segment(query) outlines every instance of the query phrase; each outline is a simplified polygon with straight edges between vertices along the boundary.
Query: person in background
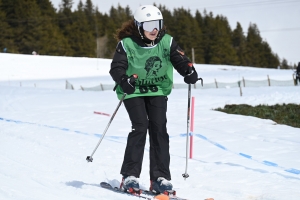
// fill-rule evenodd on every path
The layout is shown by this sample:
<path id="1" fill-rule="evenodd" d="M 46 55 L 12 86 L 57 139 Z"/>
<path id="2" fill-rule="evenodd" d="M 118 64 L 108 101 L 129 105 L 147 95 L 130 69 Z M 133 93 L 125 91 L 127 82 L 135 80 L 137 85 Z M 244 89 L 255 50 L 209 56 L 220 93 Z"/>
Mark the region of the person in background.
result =
<path id="1" fill-rule="evenodd" d="M 300 83 L 300 62 L 298 62 L 298 66 L 296 72 L 296 80 L 298 86 Z"/>
<path id="2" fill-rule="evenodd" d="M 188 84 L 195 84 L 198 80 L 198 75 L 193 65 L 176 42 L 173 37 L 166 33 L 166 28 L 163 23 L 163 17 L 161 11 L 156 7 L 152 5 L 142 5 L 134 12 L 134 18 L 124 23 L 120 29 L 118 29 L 115 36 L 118 42 L 111 65 L 110 74 L 117 85 L 116 92 L 119 99 L 121 99 L 125 92 L 127 94 L 123 102 L 130 118 L 132 127 L 128 137 L 122 166 L 120 172 L 122 176 L 121 188 L 126 191 L 133 193 L 140 193 L 138 177 L 139 179 L 141 171 L 147 132 L 148 130 L 150 146 L 150 190 L 156 193 L 163 193 L 174 190 L 171 183 L 169 143 L 169 136 L 167 130 L 167 97 L 171 92 L 173 84 L 173 68 L 184 77 L 184 82 Z M 138 77 L 136 81 L 132 81 L 131 77 L 135 73 Z"/>

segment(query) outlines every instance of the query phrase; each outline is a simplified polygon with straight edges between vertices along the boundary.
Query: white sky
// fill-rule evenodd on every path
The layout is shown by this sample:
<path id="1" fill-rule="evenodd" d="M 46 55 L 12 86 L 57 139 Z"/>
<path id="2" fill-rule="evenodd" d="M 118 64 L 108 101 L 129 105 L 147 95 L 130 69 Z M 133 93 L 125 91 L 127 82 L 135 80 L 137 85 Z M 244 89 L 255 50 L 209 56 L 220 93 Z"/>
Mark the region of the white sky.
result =
<path id="1" fill-rule="evenodd" d="M 261 33 L 262 38 L 269 43 L 273 51 L 279 55 L 280 59 L 286 58 L 290 64 L 292 64 L 300 62 L 300 12 L 300 0 L 265 0 L 261 1 L 257 0 L 200 0 L 191 0 L 187 1 L 177 0 L 151 1 L 153 0 L 126 0 L 128 1 L 113 0 L 106 2 L 99 0 L 92 0 L 93 4 L 98 6 L 100 12 L 104 13 L 109 11 L 112 6 L 116 7 L 118 3 L 123 7 L 128 5 L 133 13 L 139 5 L 149 4 L 153 4 L 153 3 L 165 5 L 171 12 L 174 8 L 178 8 L 182 7 L 191 10 L 193 15 L 197 9 L 203 14 L 203 10 L 212 11 L 215 16 L 219 14 L 227 17 L 232 29 L 236 28 L 236 23 L 240 22 L 243 28 L 246 33 L 250 23 L 256 23 Z M 54 6 L 57 8 L 62 0 L 51 0 Z M 79 0 L 73 0 L 74 3 L 73 8 L 77 8 Z M 81 1 L 85 4 L 85 0 Z"/>
<path id="2" fill-rule="evenodd" d="M 87 163 L 85 159 L 91 154 L 111 117 L 103 115 L 95 115 L 94 111 L 112 114 L 119 102 L 113 90 L 93 92 L 79 90 L 80 86 L 95 86 L 96 82 L 113 83 L 108 72 L 111 60 L 107 59 L 98 59 L 24 55 L 0 53 L 0 181 L 0 199 L 11 200 L 103 200 L 133 200 L 132 197 L 111 192 L 99 187 L 100 181 L 107 181 L 117 187 L 122 177 L 119 173 L 126 144 L 126 138 L 131 126 L 125 109 L 122 105 L 111 124 L 104 139 L 94 155 L 93 163 Z M 192 200 L 197 200 L 212 197 L 216 200 L 255 200 L 300 200 L 300 162 L 299 158 L 300 146 L 300 129 L 277 124 L 273 121 L 248 116 L 230 115 L 212 110 L 212 108 L 222 107 L 226 104 L 243 104 L 256 105 L 260 104 L 293 103 L 300 104 L 300 87 L 245 87 L 241 98 L 238 88 L 216 89 L 192 89 L 192 95 L 195 99 L 195 112 L 193 158 L 189 160 L 188 169 L 189 178 L 185 180 L 181 176 L 185 172 L 187 104 L 187 85 L 185 89 L 173 89 L 168 101 L 168 132 L 170 136 L 170 144 L 172 183 L 179 196 Z M 264 69 L 219 65 L 194 65 L 201 76 L 207 82 L 218 80 L 236 81 L 240 74 L 251 79 L 265 77 L 269 74 L 271 78 L 284 80 L 291 79 L 292 70 Z M 140 182 L 141 188 L 147 189 L 149 185 L 149 144 L 146 145 Z M 65 90 L 65 79 L 75 86 L 75 90 Z M 176 75 L 175 83 L 183 83 L 182 77 Z"/>

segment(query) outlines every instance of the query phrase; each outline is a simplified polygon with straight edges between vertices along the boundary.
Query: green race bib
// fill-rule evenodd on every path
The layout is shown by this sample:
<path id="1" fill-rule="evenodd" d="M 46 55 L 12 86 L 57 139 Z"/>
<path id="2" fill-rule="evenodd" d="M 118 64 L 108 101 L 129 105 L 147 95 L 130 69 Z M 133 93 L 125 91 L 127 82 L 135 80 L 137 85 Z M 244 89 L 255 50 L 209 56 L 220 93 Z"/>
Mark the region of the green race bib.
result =
<path id="1" fill-rule="evenodd" d="M 125 99 L 131 98 L 139 96 L 166 96 L 170 94 L 172 89 L 173 83 L 173 66 L 170 60 L 170 47 L 172 39 L 171 35 L 165 34 L 161 41 L 156 45 L 151 47 L 142 47 L 134 42 L 129 38 L 125 38 L 121 41 L 124 48 L 127 54 L 128 64 L 128 68 L 126 73 L 129 77 L 133 74 L 137 74 L 138 78 L 136 81 L 136 89 L 134 93 L 126 96 Z M 123 95 L 123 91 L 119 85 L 116 90 L 119 100 Z"/>

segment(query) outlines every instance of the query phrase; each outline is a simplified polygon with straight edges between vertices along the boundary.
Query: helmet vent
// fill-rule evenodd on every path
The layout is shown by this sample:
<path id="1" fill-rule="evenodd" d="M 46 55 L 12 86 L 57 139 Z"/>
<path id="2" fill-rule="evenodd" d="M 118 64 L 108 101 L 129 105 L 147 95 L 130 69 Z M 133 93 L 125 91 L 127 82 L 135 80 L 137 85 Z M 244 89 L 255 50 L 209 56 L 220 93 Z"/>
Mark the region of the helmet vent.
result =
<path id="1" fill-rule="evenodd" d="M 152 15 L 149 13 L 147 13 L 146 16 L 149 17 Z"/>

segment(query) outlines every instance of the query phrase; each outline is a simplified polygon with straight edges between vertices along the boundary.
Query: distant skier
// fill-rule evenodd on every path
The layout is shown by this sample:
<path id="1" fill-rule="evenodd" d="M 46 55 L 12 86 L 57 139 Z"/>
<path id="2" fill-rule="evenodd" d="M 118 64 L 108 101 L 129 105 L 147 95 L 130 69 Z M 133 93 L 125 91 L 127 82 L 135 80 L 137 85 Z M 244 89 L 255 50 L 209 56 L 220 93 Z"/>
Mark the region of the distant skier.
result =
<path id="1" fill-rule="evenodd" d="M 300 63 L 299 61 L 296 73 L 296 80 L 298 86 L 300 83 Z"/>
<path id="2" fill-rule="evenodd" d="M 171 93 L 173 82 L 173 68 L 175 68 L 187 84 L 195 84 L 198 80 L 198 75 L 191 62 L 171 36 L 167 34 L 163 22 L 162 12 L 157 7 L 150 5 L 146 5 L 138 8 L 134 14 L 134 18 L 123 24 L 121 28 L 117 32 L 116 37 L 119 41 L 111 65 L 110 73 L 114 81 L 119 85 L 116 90 L 119 100 L 126 93 L 124 104 L 132 124 L 132 130 L 129 134 L 123 162 L 121 170 L 122 178 L 122 188 L 130 192 L 139 190 L 139 184 L 138 179 L 141 172 L 147 133 L 149 133 L 150 146 L 149 150 L 150 158 L 150 190 L 156 193 L 163 193 L 172 189 L 170 169 L 169 136 L 167 130 L 167 96 Z M 133 83 L 130 82 L 130 76 L 137 73 L 139 79 Z"/>

